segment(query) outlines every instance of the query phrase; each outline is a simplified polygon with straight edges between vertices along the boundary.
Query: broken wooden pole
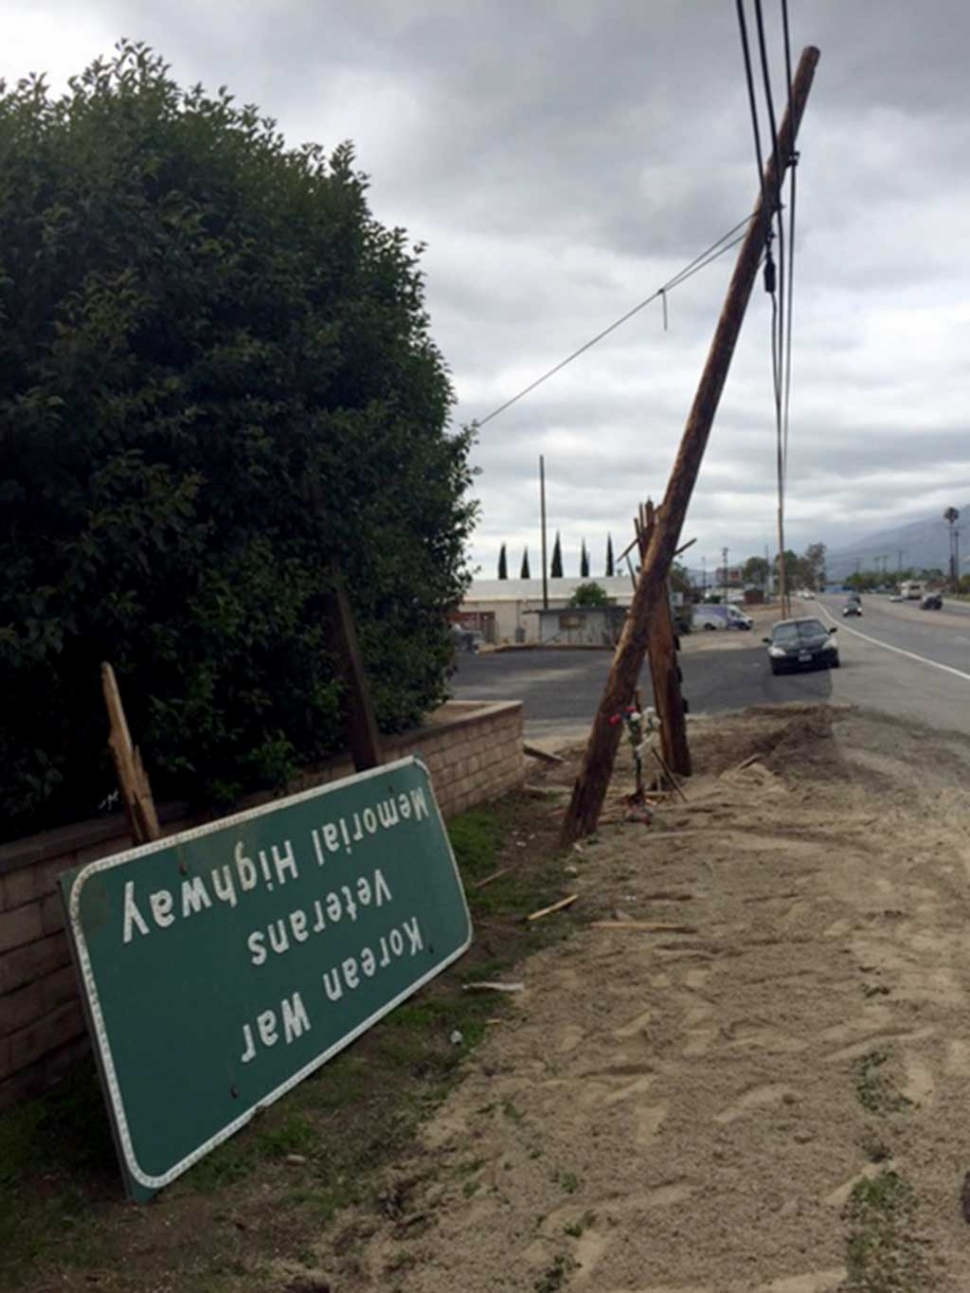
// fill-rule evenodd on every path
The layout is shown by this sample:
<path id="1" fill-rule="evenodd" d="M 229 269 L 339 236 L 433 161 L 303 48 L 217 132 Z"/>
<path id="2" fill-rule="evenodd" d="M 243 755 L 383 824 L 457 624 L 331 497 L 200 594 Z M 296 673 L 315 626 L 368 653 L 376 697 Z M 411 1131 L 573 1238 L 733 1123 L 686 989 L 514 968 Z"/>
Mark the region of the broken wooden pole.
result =
<path id="1" fill-rule="evenodd" d="M 685 712 L 677 660 L 676 637 L 670 606 L 669 581 L 664 580 L 664 599 L 647 623 L 647 651 L 652 681 L 655 707 L 660 723 L 661 744 L 665 760 L 676 773 L 685 776 L 691 775 L 692 768 L 686 727 Z M 645 561 L 651 537 L 657 521 L 657 513 L 649 500 L 643 513 L 645 524 L 638 529 L 641 547 L 641 562 Z"/>
<path id="2" fill-rule="evenodd" d="M 703 372 L 687 421 L 659 516 L 594 722 L 560 835 L 564 846 L 595 829 L 612 773 L 621 728 L 609 719 L 630 703 L 643 661 L 649 623 L 666 597 L 665 583 L 676 548 L 764 249 L 768 214 L 763 210 L 763 192 L 776 203 L 783 171 L 794 159 L 794 145 L 820 54 L 811 45 L 802 52 L 788 105 L 765 169 L 765 176 L 739 254 Z"/>
<path id="3" fill-rule="evenodd" d="M 338 673 L 341 684 L 341 701 L 345 739 L 357 772 L 364 771 L 380 766 L 383 760 L 379 733 L 356 631 L 352 610 L 342 578 L 336 575 L 328 597 L 330 645 L 338 664 Z"/>
<path id="4" fill-rule="evenodd" d="M 132 742 L 113 667 L 106 662 L 101 665 L 102 688 L 109 722 L 109 735 L 108 742 L 118 780 L 120 795 L 133 840 L 136 845 L 160 838 L 160 830 L 149 781 L 138 750 Z"/>

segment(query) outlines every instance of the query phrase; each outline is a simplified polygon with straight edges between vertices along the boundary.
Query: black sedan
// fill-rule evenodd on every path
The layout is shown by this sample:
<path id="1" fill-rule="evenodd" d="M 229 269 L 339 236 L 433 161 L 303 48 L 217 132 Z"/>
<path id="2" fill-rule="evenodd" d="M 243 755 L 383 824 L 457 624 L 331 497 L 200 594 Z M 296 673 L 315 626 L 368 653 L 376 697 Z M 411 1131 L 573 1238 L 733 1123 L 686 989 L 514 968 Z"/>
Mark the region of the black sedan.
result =
<path id="1" fill-rule="evenodd" d="M 920 609 L 933 609 L 938 610 L 942 609 L 942 599 L 940 595 L 936 593 L 929 593 L 923 596 L 920 605 Z"/>
<path id="2" fill-rule="evenodd" d="M 853 616 L 862 617 L 862 610 L 861 603 L 857 600 L 850 599 L 845 606 L 842 613 L 844 617 L 849 616 Z"/>
<path id="3" fill-rule="evenodd" d="M 771 637 L 763 639 L 767 647 L 772 673 L 778 674 L 786 670 L 798 670 L 819 667 L 838 668 L 840 663 L 837 644 L 832 635 L 837 631 L 834 627 L 828 630 L 820 620 L 813 618 L 783 620 L 773 626 Z"/>

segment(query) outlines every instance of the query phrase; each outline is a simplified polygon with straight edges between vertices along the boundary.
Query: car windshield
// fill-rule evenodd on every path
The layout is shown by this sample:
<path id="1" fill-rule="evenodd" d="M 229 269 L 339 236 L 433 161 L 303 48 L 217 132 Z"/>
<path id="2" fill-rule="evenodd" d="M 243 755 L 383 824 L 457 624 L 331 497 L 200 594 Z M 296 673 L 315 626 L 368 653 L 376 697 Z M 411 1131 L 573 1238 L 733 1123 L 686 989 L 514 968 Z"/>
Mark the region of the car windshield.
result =
<path id="1" fill-rule="evenodd" d="M 774 642 L 783 645 L 817 637 L 826 633 L 824 625 L 818 619 L 806 619 L 804 620 L 786 622 L 776 625 L 773 631 L 772 636 Z"/>

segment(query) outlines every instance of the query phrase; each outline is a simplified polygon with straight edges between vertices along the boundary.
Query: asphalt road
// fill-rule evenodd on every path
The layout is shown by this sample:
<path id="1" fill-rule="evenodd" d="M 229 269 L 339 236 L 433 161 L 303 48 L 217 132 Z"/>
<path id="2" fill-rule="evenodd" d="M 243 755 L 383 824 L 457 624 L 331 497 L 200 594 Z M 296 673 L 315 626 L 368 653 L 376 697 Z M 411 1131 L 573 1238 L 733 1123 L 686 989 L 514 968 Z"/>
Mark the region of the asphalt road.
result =
<path id="1" fill-rule="evenodd" d="M 695 649 L 681 656 L 685 693 L 693 714 L 714 713 L 757 704 L 816 701 L 869 706 L 899 717 L 916 719 L 942 730 L 970 732 L 970 607 L 945 603 L 942 612 L 920 611 L 917 604 L 891 604 L 885 596 L 864 596 L 862 619 L 842 618 L 843 597 L 824 597 L 795 606 L 795 614 L 814 615 L 839 626 L 841 669 L 772 676 L 760 637 L 728 649 Z M 583 738 L 595 709 L 611 662 L 609 652 L 538 650 L 462 656 L 451 686 L 457 699 L 522 699 L 527 740 Z M 649 695 L 649 676 L 645 671 L 640 683 Z"/>

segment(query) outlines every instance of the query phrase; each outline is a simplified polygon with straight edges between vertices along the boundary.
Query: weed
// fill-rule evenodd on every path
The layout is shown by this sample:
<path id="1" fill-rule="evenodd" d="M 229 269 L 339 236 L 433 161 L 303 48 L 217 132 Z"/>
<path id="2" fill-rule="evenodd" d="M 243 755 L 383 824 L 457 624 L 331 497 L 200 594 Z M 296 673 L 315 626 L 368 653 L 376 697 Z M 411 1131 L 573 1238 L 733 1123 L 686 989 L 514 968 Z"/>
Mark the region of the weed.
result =
<path id="1" fill-rule="evenodd" d="M 596 1219 L 596 1214 L 591 1211 L 587 1211 L 576 1221 L 568 1225 L 564 1228 L 564 1232 L 567 1236 L 578 1239 L 581 1237 L 585 1230 L 593 1226 Z"/>
<path id="2" fill-rule="evenodd" d="M 557 1293 L 565 1284 L 569 1276 L 577 1267 L 577 1263 L 571 1258 L 564 1254 L 559 1254 L 545 1272 L 537 1278 L 534 1285 L 535 1293 Z"/>
<path id="3" fill-rule="evenodd" d="M 511 1121 L 517 1124 L 521 1123 L 525 1116 L 523 1112 L 519 1110 L 511 1099 L 507 1098 L 502 1100 L 502 1111 L 507 1118 Z"/>
<path id="4" fill-rule="evenodd" d="M 912 1106 L 912 1102 L 901 1093 L 895 1090 L 891 1079 L 884 1070 L 889 1058 L 888 1052 L 881 1050 L 872 1050 L 860 1057 L 856 1064 L 855 1082 L 858 1099 L 866 1110 L 875 1114 L 887 1114 L 900 1112 Z"/>
<path id="5" fill-rule="evenodd" d="M 554 1183 L 557 1183 L 564 1192 L 568 1194 L 572 1194 L 576 1192 L 579 1187 L 579 1179 L 573 1172 L 561 1172 L 557 1171 L 552 1174 L 551 1179 Z"/>
<path id="6" fill-rule="evenodd" d="M 847 1287 L 858 1293 L 924 1293 L 935 1286 L 926 1260 L 925 1243 L 916 1232 L 917 1201 L 912 1187 L 894 1171 L 883 1171 L 877 1177 L 856 1182 L 846 1206 L 845 1217 L 849 1224 L 847 1259 Z"/>

